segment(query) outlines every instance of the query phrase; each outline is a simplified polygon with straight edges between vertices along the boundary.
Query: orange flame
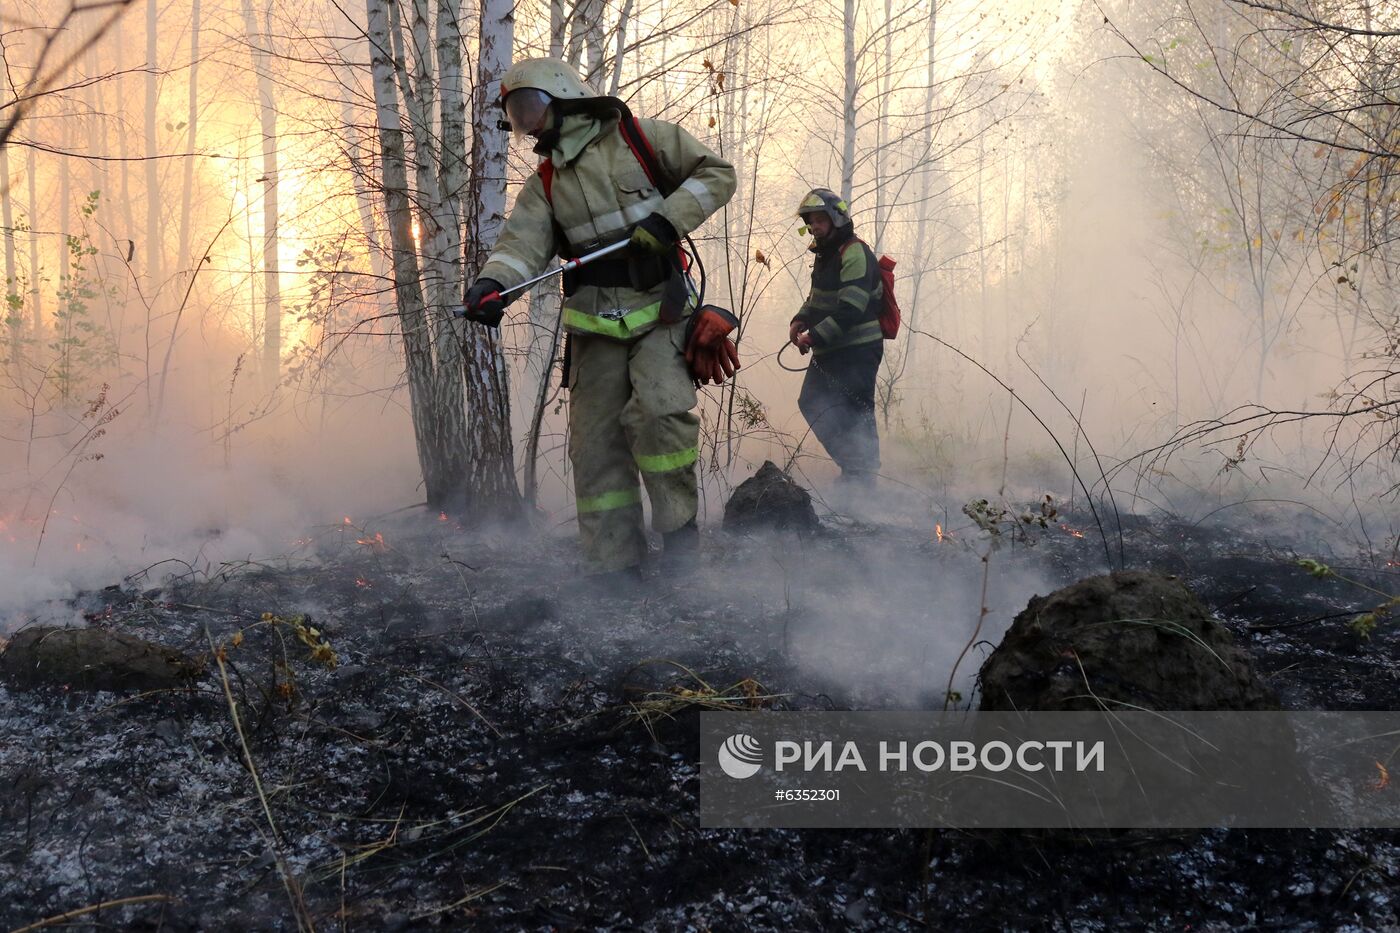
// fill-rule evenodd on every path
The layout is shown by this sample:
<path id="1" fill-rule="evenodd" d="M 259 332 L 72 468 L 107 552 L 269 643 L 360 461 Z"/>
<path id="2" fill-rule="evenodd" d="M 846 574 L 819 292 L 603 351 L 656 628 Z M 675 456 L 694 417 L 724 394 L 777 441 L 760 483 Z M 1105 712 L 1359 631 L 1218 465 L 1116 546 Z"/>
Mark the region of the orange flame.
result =
<path id="1" fill-rule="evenodd" d="M 1059 527 L 1067 533 L 1077 538 L 1083 538 L 1085 533 L 1062 523 Z"/>
<path id="2" fill-rule="evenodd" d="M 1388 787 L 1390 783 L 1390 775 L 1387 767 L 1379 761 L 1374 762 L 1379 774 L 1378 778 L 1370 784 L 1370 789 L 1378 792 Z"/>
<path id="3" fill-rule="evenodd" d="M 935 523 L 935 530 L 936 540 L 940 543 L 944 542 L 945 536 L 941 523 Z"/>
<path id="4" fill-rule="evenodd" d="M 388 548 L 383 538 L 382 533 L 376 533 L 371 537 L 366 537 L 358 538 L 357 543 L 367 547 L 376 552 L 386 552 Z"/>

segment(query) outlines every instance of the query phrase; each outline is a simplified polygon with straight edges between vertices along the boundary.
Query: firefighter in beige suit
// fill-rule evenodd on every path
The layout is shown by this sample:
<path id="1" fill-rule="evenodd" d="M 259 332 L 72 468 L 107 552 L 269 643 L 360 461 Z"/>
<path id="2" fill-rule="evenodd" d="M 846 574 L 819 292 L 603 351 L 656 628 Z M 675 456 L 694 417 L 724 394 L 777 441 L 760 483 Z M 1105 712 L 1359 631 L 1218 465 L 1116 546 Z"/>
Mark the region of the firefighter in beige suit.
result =
<path id="1" fill-rule="evenodd" d="M 501 100 L 515 134 L 535 137 L 535 151 L 545 158 L 540 171 L 526 180 L 492 254 L 464 298 L 466 318 L 495 327 L 506 305 L 498 293 L 543 272 L 553 256 L 580 256 L 622 240 L 630 240 L 625 259 L 597 260 L 565 278 L 562 320 L 568 335 L 569 443 L 583 553 L 591 572 L 616 572 L 639 568 L 647 552 L 638 473 L 651 503 L 653 528 L 663 535 L 668 563 L 696 552 L 698 418 L 696 381 L 709 373 L 687 364 L 687 350 L 713 362 L 713 331 L 686 320 L 695 314 L 694 301 L 679 271 L 677 243 L 731 198 L 736 182 L 734 169 L 680 127 L 660 120 L 632 119 L 622 102 L 597 96 L 568 64 L 548 58 L 516 62 L 502 79 Z M 624 130 L 638 127 L 653 155 L 650 170 Z M 659 167 L 663 179 L 649 177 Z"/>

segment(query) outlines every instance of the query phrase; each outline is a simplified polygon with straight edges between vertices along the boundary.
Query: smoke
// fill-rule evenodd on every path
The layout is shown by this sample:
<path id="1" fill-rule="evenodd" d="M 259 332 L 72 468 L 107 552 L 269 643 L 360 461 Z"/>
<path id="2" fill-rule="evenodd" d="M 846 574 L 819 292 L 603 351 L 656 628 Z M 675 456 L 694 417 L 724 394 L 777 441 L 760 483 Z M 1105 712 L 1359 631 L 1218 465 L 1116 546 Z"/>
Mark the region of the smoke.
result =
<path id="1" fill-rule="evenodd" d="M 421 502 L 410 425 L 397 409 L 384 414 L 382 403 L 365 398 L 343 407 L 328 423 L 311 428 L 284 414 L 245 428 L 228 449 L 212 434 L 174 416 L 153 430 L 136 409 L 112 419 L 101 436 L 74 454 L 71 434 L 27 443 L 6 440 L 0 458 L 18 467 L 7 472 L 0 503 L 0 631 L 15 628 L 39 603 L 68 599 L 80 591 L 119 583 L 126 577 L 152 567 L 143 580 L 156 584 L 170 574 L 210 574 L 226 562 L 272 560 L 293 554 L 316 526 L 338 524 Z"/>

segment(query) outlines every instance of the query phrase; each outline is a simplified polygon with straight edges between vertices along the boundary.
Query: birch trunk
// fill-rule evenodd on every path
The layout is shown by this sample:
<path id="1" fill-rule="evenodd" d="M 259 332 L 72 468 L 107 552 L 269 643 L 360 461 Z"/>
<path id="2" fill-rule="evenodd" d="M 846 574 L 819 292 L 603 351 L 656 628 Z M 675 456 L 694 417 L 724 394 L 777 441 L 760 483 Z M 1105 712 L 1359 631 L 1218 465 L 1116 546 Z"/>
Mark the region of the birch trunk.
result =
<path id="1" fill-rule="evenodd" d="M 241 8 L 257 84 L 259 120 L 262 143 L 262 181 L 264 185 L 263 212 L 264 342 L 262 360 L 262 376 L 267 387 L 275 385 L 280 375 L 281 342 L 281 292 L 280 288 L 277 114 L 270 69 L 270 55 L 267 44 L 270 40 L 270 30 L 260 29 L 250 0 L 242 0 Z"/>
<path id="2" fill-rule="evenodd" d="M 608 94 L 614 97 L 618 96 L 626 46 L 626 36 L 635 0 L 624 0 L 616 29 L 615 44 L 610 76 Z"/>
<path id="3" fill-rule="evenodd" d="M 192 0 L 191 11 L 191 37 L 186 136 L 186 154 L 184 158 L 177 271 L 189 275 L 192 208 L 192 198 L 195 152 L 197 141 L 199 71 L 200 59 L 201 0 Z"/>
<path id="4" fill-rule="evenodd" d="M 342 100 L 342 121 L 345 125 L 347 156 L 360 221 L 366 240 L 371 273 L 379 284 L 390 280 L 391 270 L 386 262 L 382 239 L 375 216 L 372 196 L 368 182 L 371 158 L 367 159 L 364 150 L 365 145 L 354 104 L 351 98 L 351 77 L 346 75 Z M 376 284 L 375 291 L 380 289 Z"/>
<path id="5" fill-rule="evenodd" d="M 60 148 L 65 155 L 59 159 L 58 181 L 59 185 L 56 228 L 58 233 L 59 281 L 60 296 L 70 288 L 71 263 L 68 242 L 70 232 L 71 202 L 71 155 L 74 147 L 73 119 L 65 100 L 60 105 L 59 119 L 62 125 Z M 71 305 L 71 297 L 66 301 L 60 301 L 59 305 L 65 310 L 67 305 Z"/>
<path id="6" fill-rule="evenodd" d="M 890 133 L 888 129 L 894 67 L 892 51 L 893 21 L 893 0 L 884 0 L 883 41 L 883 59 L 880 80 L 880 98 L 878 110 L 876 150 L 874 160 L 874 186 L 875 190 L 874 243 L 878 245 L 884 242 L 889 215 L 888 197 L 886 191 L 886 171 Z"/>
<path id="7" fill-rule="evenodd" d="M 467 330 L 465 375 L 470 419 L 468 431 L 468 504 L 473 515 L 510 517 L 518 513 L 518 492 L 515 482 L 508 375 L 498 339 L 500 332 L 472 326 Z M 514 25 L 513 0 L 482 0 L 470 192 L 468 204 L 469 230 L 466 255 L 467 274 L 474 278 L 500 234 L 504 224 L 507 165 L 507 136 L 491 117 L 493 95 L 510 62 Z"/>
<path id="8" fill-rule="evenodd" d="M 23 333 L 22 305 L 18 299 L 18 291 L 14 236 L 11 178 L 7 147 L 0 147 L 0 203 L 0 223 L 3 223 L 5 275 L 4 308 L 9 334 L 11 363 L 17 368 L 22 360 L 21 345 Z"/>
<path id="9" fill-rule="evenodd" d="M 933 142 L 936 67 L 936 48 L 938 0 L 932 0 L 929 10 L 927 36 L 927 69 L 923 113 L 924 125 L 920 148 L 921 158 L 925 164 L 921 173 L 918 218 L 915 241 L 913 286 L 911 291 L 907 329 L 911 335 L 920 325 L 919 315 L 922 299 L 922 287 L 930 264 L 929 219 L 933 212 L 929 201 L 935 165 L 932 158 Z M 904 368 L 912 364 L 918 342 L 909 336 L 905 344 Z"/>
<path id="10" fill-rule="evenodd" d="M 562 57 L 563 53 L 569 18 L 566 6 L 566 0 L 550 0 L 550 37 L 549 56 L 558 59 Z"/>
<path id="11" fill-rule="evenodd" d="M 855 41 L 857 0 L 844 0 L 843 15 L 843 42 L 844 72 L 843 95 L 843 142 L 841 176 L 841 196 L 849 205 L 853 194 L 857 124 L 857 65 Z"/>
<path id="12" fill-rule="evenodd" d="M 158 104 L 158 57 L 157 24 L 158 0 L 148 0 L 146 14 L 145 110 L 144 114 L 145 144 L 146 218 L 146 266 L 148 274 L 148 296 L 154 296 L 160 287 L 164 274 L 162 258 L 161 199 L 159 187 L 158 164 L 157 110 Z"/>
<path id="13" fill-rule="evenodd" d="M 43 320 L 39 239 L 38 203 L 36 189 L 37 168 L 35 162 L 35 148 L 29 147 L 26 152 L 26 161 L 28 196 L 29 252 L 28 286 L 31 298 L 32 335 L 35 340 L 39 340 L 43 332 Z"/>
<path id="14" fill-rule="evenodd" d="M 468 325 L 453 320 L 450 308 L 460 303 L 464 289 L 461 224 L 463 199 L 466 193 L 466 142 L 462 68 L 462 40 L 460 30 L 460 0 L 437 0 L 436 51 L 440 89 L 440 146 L 432 158 L 420 156 L 417 163 L 428 168 L 424 193 L 432 207 L 434 235 L 431 240 L 430 311 L 436 348 L 435 401 L 444 430 L 443 456 L 449 475 L 463 477 L 468 488 L 472 482 L 468 461 L 467 415 L 464 405 L 462 334 Z M 430 103 L 420 100 L 424 125 L 431 121 Z M 431 177 L 434 166 L 439 167 L 440 177 Z M 415 6 L 426 6 L 423 0 L 416 0 Z"/>
<path id="15" fill-rule="evenodd" d="M 433 446 L 438 427 L 431 407 L 433 374 L 432 352 L 420 278 L 419 266 L 412 233 L 412 217 L 405 159 L 405 141 L 401 126 L 396 70 L 386 0 L 366 0 L 368 35 L 382 174 L 382 184 L 391 247 L 395 302 L 401 326 L 416 448 L 426 487 L 428 505 L 432 508 L 446 508 L 450 498 L 450 484 L 441 472 Z"/>
<path id="16" fill-rule="evenodd" d="M 128 157 L 128 133 L 118 131 L 116 135 L 120 162 L 120 206 L 123 222 L 123 234 L 129 244 L 133 244 L 137 236 L 137 228 L 131 195 L 130 174 L 130 161 Z M 118 18 L 115 24 L 115 54 L 116 84 L 115 91 L 117 99 L 123 101 L 128 100 L 124 61 L 125 33 L 124 18 Z M 144 263 L 144 256 L 134 256 L 134 248 L 125 250 L 133 255 L 129 261 L 134 275 L 140 263 Z"/>

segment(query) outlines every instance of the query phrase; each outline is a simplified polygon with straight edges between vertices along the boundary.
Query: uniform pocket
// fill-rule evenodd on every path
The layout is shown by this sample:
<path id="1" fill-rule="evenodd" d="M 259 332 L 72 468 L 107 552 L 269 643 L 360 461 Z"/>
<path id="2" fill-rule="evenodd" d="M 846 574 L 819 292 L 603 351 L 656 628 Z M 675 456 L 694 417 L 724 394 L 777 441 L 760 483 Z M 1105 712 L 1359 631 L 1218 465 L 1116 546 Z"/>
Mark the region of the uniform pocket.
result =
<path id="1" fill-rule="evenodd" d="M 651 196 L 656 190 L 644 172 L 640 168 L 626 170 L 618 173 L 615 177 L 615 184 L 619 192 L 621 202 L 625 204 L 631 201 L 643 200 Z"/>

